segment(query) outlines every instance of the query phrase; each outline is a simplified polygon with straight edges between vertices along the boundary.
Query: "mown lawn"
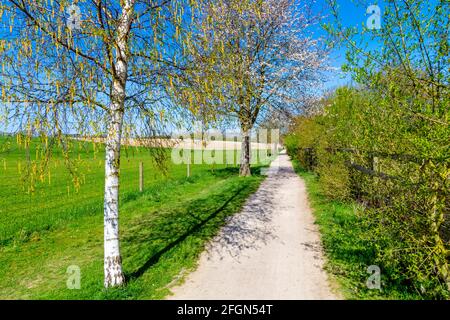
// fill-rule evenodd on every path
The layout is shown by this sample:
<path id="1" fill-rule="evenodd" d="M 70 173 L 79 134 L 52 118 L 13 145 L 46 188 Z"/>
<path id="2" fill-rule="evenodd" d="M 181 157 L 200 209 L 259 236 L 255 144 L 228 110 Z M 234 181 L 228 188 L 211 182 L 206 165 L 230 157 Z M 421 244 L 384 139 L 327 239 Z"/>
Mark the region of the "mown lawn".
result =
<path id="1" fill-rule="evenodd" d="M 263 178 L 259 173 L 261 166 L 254 166 L 255 175 L 249 178 L 239 178 L 237 166 L 213 165 L 191 165 L 191 177 L 186 177 L 186 165 L 174 165 L 169 160 L 166 175 L 156 169 L 146 149 L 128 148 L 123 154 L 121 170 L 120 234 L 123 264 L 128 284 L 122 288 L 103 290 L 103 153 L 100 149 L 94 154 L 92 145 L 83 144 L 76 153 L 78 175 L 83 177 L 81 186 L 77 191 L 58 152 L 50 162 L 50 174 L 38 179 L 33 192 L 29 192 L 30 183 L 21 181 L 22 174 L 18 173 L 25 167 L 24 152 L 11 140 L 11 146 L 0 152 L 0 299 L 161 299 L 169 293 L 167 286 L 185 272 L 193 268 L 208 239 L 217 233 L 225 218 L 239 210 L 249 195 L 257 189 Z M 81 289 L 68 289 L 66 283 L 68 279 L 67 268 L 74 265 L 81 269 Z M 138 165 L 139 161 L 144 161 L 145 181 L 144 193 L 138 191 Z M 5 145 L 4 137 L 0 144 Z"/>
<path id="2" fill-rule="evenodd" d="M 388 274 L 380 265 L 381 281 L 381 290 L 368 288 L 366 282 L 373 273 L 368 273 L 368 266 L 377 265 L 377 260 L 375 248 L 375 244 L 371 239 L 370 234 L 365 226 L 364 217 L 361 213 L 361 207 L 354 203 L 347 203 L 330 200 L 325 196 L 317 178 L 316 174 L 305 170 L 294 160 L 294 167 L 296 171 L 305 181 L 308 191 L 308 195 L 321 235 L 322 242 L 327 260 L 325 268 L 331 276 L 338 284 L 343 297 L 347 299 L 422 299 L 419 295 L 391 280 L 395 275 Z"/>

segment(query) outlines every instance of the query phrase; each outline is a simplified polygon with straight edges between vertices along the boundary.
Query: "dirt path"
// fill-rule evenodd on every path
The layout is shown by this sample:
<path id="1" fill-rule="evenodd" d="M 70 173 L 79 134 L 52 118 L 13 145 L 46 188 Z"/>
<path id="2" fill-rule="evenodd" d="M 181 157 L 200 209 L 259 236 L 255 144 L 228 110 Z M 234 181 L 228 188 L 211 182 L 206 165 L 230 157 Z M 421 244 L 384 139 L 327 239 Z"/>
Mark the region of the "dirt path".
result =
<path id="1" fill-rule="evenodd" d="M 337 299 L 330 289 L 325 271 L 322 270 L 323 260 L 320 239 L 307 199 L 305 184 L 296 174 L 287 155 L 283 154 L 274 161 L 268 171 L 268 176 L 256 193 L 251 196 L 241 212 L 230 218 L 219 234 L 209 245 L 201 256 L 197 270 L 187 276 L 184 285 L 171 288 L 174 295 L 168 299 Z"/>

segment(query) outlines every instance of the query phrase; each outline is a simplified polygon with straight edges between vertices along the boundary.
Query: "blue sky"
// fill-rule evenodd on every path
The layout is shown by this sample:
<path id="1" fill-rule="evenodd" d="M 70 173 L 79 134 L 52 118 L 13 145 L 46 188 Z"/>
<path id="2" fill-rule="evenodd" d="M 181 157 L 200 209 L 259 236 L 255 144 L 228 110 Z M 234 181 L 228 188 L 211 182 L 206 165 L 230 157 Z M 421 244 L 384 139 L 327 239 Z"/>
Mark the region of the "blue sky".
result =
<path id="1" fill-rule="evenodd" d="M 362 29 L 362 24 L 366 22 L 368 16 L 366 13 L 366 8 L 371 4 L 377 3 L 376 0 L 337 0 L 340 7 L 340 13 L 342 14 L 343 24 L 346 26 L 358 26 Z M 331 52 L 330 61 L 331 66 L 337 69 L 336 71 L 328 72 L 327 75 L 327 81 L 325 84 L 325 89 L 332 88 L 350 83 L 351 79 L 350 75 L 342 73 L 339 70 L 341 66 L 345 61 L 345 48 L 336 48 Z M 315 9 L 316 12 L 328 17 L 322 22 L 328 22 L 332 19 L 329 5 L 327 0 L 316 0 Z M 9 28 L 6 28 L 5 21 L 6 17 L 4 15 L 3 20 L 3 28 L 0 27 L 0 34 L 3 39 L 5 35 L 9 35 Z M 315 37 L 323 37 L 327 35 L 325 30 L 318 26 L 314 29 Z M 359 4 L 355 6 L 355 2 Z M 310 0 L 304 0 L 307 2 Z"/>
<path id="2" fill-rule="evenodd" d="M 376 4 L 380 7 L 382 16 L 383 10 L 383 5 L 382 1 L 352 0 L 337 0 L 339 7 L 339 11 L 343 26 L 348 27 L 357 27 L 361 30 L 370 15 L 366 14 L 366 10 L 369 5 Z M 339 71 L 341 66 L 346 62 L 345 55 L 346 49 L 343 47 L 338 47 L 331 52 L 330 59 L 330 65 L 339 70 L 327 73 L 327 81 L 324 88 L 331 88 L 351 83 L 351 79 L 350 75 Z M 327 0 L 316 0 L 315 12 L 322 12 L 322 15 L 326 16 L 324 23 L 332 22 L 334 18 L 331 15 L 330 7 Z M 318 27 L 316 30 L 316 36 L 325 36 L 327 35 L 326 31 Z"/>
<path id="3" fill-rule="evenodd" d="M 366 22 L 368 16 L 365 12 L 368 5 L 380 3 L 382 2 L 375 0 L 336 0 L 340 7 L 340 12 L 342 15 L 344 26 L 359 26 L 361 29 L 361 25 Z M 344 74 L 337 72 L 330 72 L 328 75 L 328 80 L 325 87 L 328 88 L 349 83 L 350 79 L 349 75 Z M 332 67 L 339 68 L 345 61 L 345 48 L 334 49 L 331 54 L 330 59 L 330 63 Z M 324 16 L 330 16 L 331 14 L 327 0 L 316 0 L 315 9 L 317 13 L 321 12 Z M 3 27 L 0 27 L 0 35 L 2 39 L 9 35 L 9 28 L 6 28 L 7 24 L 4 15 L 2 23 Z M 314 28 L 315 36 L 326 36 L 326 32 L 320 27 Z M 331 17 L 324 19 L 325 22 L 330 21 Z M 383 9 L 382 3 L 378 5 Z M 305 0 L 307 3 L 309 0 Z"/>

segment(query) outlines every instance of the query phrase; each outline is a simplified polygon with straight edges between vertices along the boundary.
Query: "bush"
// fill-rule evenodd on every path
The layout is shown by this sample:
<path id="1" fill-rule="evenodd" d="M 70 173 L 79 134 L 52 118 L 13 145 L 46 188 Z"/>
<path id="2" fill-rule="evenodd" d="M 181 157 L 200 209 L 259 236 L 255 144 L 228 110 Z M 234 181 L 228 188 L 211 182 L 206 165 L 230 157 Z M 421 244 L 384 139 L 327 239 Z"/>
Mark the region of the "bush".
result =
<path id="1" fill-rule="evenodd" d="M 315 170 L 319 177 L 319 182 L 323 191 L 324 195 L 330 199 L 335 200 L 346 201 L 350 199 L 350 194 L 351 194 L 348 168 L 341 162 L 335 161 L 331 161 L 326 164 L 320 163 Z"/>
<path id="2" fill-rule="evenodd" d="M 409 94 L 407 88 L 403 88 L 400 98 L 394 86 L 395 101 L 389 93 L 390 88 L 383 88 L 391 82 L 383 80 L 375 90 L 344 88 L 338 89 L 335 94 L 323 102 L 323 113 L 312 117 L 299 117 L 286 138 L 289 153 L 305 168 L 316 171 L 323 193 L 330 199 L 345 201 L 353 199 L 368 207 L 365 212 L 367 233 L 374 244 L 378 263 L 389 272 L 389 278 L 402 284 L 426 298 L 448 298 L 450 244 L 449 233 L 446 228 L 449 224 L 449 180 L 450 176 L 448 150 L 449 127 L 430 121 L 425 117 L 413 117 L 404 106 Z M 418 110 L 429 102 L 425 98 L 413 97 Z M 444 100 L 433 117 L 440 115 L 445 121 L 445 113 L 441 112 L 445 106 Z M 381 96 L 378 91 L 388 92 Z M 314 155 L 311 163 L 311 151 Z"/>

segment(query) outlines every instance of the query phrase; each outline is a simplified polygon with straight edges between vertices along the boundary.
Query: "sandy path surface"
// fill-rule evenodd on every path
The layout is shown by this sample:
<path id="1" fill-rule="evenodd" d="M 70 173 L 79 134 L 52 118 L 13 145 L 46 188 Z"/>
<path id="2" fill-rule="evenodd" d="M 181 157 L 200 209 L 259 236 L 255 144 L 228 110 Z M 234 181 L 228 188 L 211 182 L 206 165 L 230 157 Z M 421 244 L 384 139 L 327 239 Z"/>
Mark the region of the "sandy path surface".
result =
<path id="1" fill-rule="evenodd" d="M 229 218 L 219 234 L 209 244 L 201 256 L 197 270 L 186 276 L 184 284 L 170 289 L 175 294 L 168 299 L 338 299 L 332 292 L 328 282 L 327 275 L 323 269 L 323 258 L 319 235 L 307 199 L 305 184 L 294 171 L 287 155 L 282 154 L 271 164 L 267 178 L 261 185 L 257 192 L 250 197 L 241 212 Z"/>

